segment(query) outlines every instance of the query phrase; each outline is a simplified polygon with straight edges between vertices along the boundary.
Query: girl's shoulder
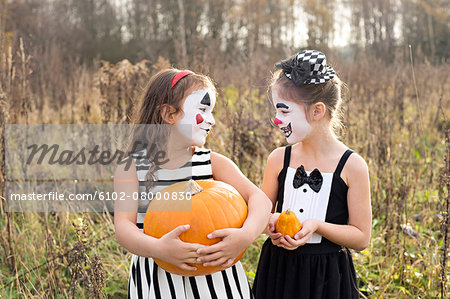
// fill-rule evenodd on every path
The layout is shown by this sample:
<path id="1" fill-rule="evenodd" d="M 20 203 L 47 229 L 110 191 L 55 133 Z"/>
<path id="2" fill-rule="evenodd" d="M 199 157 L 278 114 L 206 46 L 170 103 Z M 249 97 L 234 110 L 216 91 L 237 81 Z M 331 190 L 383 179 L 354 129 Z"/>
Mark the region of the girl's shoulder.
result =
<path id="1" fill-rule="evenodd" d="M 283 162 L 287 146 L 282 146 L 284 147 L 279 147 L 275 149 L 269 154 L 268 159 L 269 160 L 271 160 L 275 162 Z"/>
<path id="2" fill-rule="evenodd" d="M 129 158 L 125 158 L 118 163 L 114 176 L 114 180 L 127 179 L 137 179 L 136 166 L 134 159 L 131 157 L 127 157 Z"/>
<path id="3" fill-rule="evenodd" d="M 368 169 L 367 163 L 366 162 L 362 156 L 355 152 L 352 152 L 347 161 L 344 168 L 345 170 L 345 167 L 352 172 L 367 171 Z"/>
<path id="4" fill-rule="evenodd" d="M 343 180 L 347 182 L 347 185 L 351 185 L 351 182 L 356 180 L 360 180 L 365 178 L 368 177 L 369 169 L 368 171 L 368 166 L 366 162 L 363 157 L 361 157 L 358 153 L 354 152 L 348 157 L 348 158 L 342 170 L 342 172 L 341 176 L 347 178 Z"/>
<path id="5" fill-rule="evenodd" d="M 275 172 L 279 172 L 283 167 L 285 156 L 287 146 L 283 146 L 275 149 L 270 153 L 267 159 L 267 161 L 266 168 L 270 168 L 274 170 Z"/>
<path id="6" fill-rule="evenodd" d="M 220 165 L 229 164 L 235 164 L 231 159 L 224 155 L 213 151 L 211 150 L 209 150 L 210 160 L 211 158 L 211 164 L 217 168 L 219 168 L 222 166 Z"/>

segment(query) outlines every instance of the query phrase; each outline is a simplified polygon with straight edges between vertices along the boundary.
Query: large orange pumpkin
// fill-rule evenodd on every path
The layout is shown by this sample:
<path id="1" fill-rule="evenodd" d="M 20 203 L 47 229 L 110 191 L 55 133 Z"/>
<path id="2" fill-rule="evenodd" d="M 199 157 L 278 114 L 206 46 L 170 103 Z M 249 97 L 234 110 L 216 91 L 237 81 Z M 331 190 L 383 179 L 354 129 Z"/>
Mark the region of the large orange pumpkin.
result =
<path id="1" fill-rule="evenodd" d="M 196 243 L 207 245 L 211 245 L 220 241 L 220 238 L 208 239 L 207 235 L 215 230 L 227 228 L 241 228 L 247 216 L 247 206 L 245 201 L 239 193 L 231 186 L 223 182 L 211 180 L 201 180 L 193 181 L 191 180 L 174 184 L 164 189 L 160 192 L 161 196 L 154 198 L 148 207 L 144 221 L 144 232 L 154 237 L 159 238 L 181 225 L 190 224 L 190 229 L 180 235 L 180 239 L 185 242 Z M 189 276 L 204 275 L 213 273 L 221 270 L 220 266 L 212 267 L 205 267 L 201 264 L 195 264 L 197 271 L 187 271 L 159 259 L 154 260 L 160 267 L 169 272 L 180 275 Z M 184 194 L 181 200 L 172 200 L 174 194 Z M 234 264 L 241 258 L 245 251 L 245 250 L 235 259 Z M 186 200 L 190 194 L 191 196 L 190 200 Z M 163 198 L 170 198 L 168 201 Z"/>
<path id="2" fill-rule="evenodd" d="M 294 212 L 293 212 L 288 209 L 283 212 L 280 215 L 277 220 L 275 224 L 275 228 L 277 232 L 279 232 L 283 234 L 283 236 L 288 235 L 292 238 L 293 238 L 296 233 L 302 228 L 302 225 L 297 217 Z"/>

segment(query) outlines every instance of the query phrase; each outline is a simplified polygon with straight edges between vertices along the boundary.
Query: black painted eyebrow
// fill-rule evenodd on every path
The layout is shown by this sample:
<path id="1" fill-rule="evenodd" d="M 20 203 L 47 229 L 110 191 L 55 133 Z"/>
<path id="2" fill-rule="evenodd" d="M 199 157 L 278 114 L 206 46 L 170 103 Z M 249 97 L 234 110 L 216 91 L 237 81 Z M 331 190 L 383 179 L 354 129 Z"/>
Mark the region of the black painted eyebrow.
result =
<path id="1" fill-rule="evenodd" d="M 282 108 L 289 109 L 289 108 L 286 104 L 282 103 L 277 103 L 276 106 L 276 108 Z"/>
<path id="2" fill-rule="evenodd" d="M 210 97 L 208 91 L 202 99 L 200 103 L 207 106 L 211 106 L 211 102 Z"/>

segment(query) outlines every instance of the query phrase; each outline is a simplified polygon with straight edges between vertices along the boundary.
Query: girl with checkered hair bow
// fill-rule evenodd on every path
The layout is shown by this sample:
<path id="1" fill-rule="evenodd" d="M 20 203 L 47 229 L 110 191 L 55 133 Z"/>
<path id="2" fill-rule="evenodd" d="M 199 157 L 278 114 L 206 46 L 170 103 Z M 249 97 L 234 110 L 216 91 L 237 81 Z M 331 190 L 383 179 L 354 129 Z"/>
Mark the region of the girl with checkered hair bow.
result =
<path id="1" fill-rule="evenodd" d="M 341 89 L 342 83 L 331 66 L 327 65 L 325 54 L 314 50 L 304 50 L 291 57 L 276 64 L 280 70 L 274 73 L 270 87 L 271 101 L 276 111 L 274 122 L 281 130 L 290 145 L 276 149 L 269 155 L 264 176 L 262 189 L 273 202 L 272 214 L 266 232 L 270 235 L 263 246 L 252 291 L 257 299 L 272 298 L 288 299 L 295 298 L 358 298 L 359 294 L 356 276 L 351 254 L 348 248 L 361 251 L 368 246 L 371 232 L 371 211 L 368 168 L 363 158 L 351 150 L 336 137 L 335 130 L 340 125 Z M 275 231 L 275 224 L 281 212 L 288 209 L 296 214 L 303 226 L 293 237 Z"/>

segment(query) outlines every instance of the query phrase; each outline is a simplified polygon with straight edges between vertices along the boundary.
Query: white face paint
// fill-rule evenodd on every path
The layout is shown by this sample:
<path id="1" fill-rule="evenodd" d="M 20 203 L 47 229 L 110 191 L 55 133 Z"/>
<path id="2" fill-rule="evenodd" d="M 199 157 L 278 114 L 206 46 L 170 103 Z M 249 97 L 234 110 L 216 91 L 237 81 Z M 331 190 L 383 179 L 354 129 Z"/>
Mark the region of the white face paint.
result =
<path id="1" fill-rule="evenodd" d="M 301 104 L 281 98 L 274 89 L 272 94 L 273 98 L 273 102 L 276 109 L 276 118 L 274 122 L 281 129 L 287 140 L 287 142 L 291 144 L 299 142 L 303 140 L 308 136 L 311 131 L 312 127 L 308 122 L 306 118 L 305 109 Z"/>
<path id="2" fill-rule="evenodd" d="M 201 89 L 193 92 L 189 95 L 186 98 L 182 108 L 184 115 L 176 125 L 182 125 L 180 129 L 184 136 L 192 139 L 192 145 L 201 146 L 205 144 L 207 136 L 211 128 L 215 123 L 212 113 L 216 101 L 215 94 L 211 89 Z M 186 129 L 186 125 L 191 125 L 192 130 L 188 131 Z"/>

